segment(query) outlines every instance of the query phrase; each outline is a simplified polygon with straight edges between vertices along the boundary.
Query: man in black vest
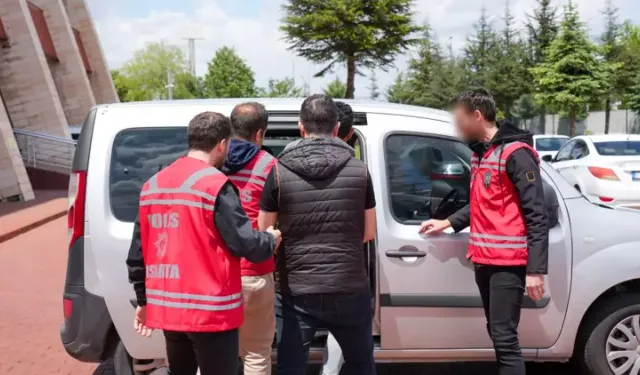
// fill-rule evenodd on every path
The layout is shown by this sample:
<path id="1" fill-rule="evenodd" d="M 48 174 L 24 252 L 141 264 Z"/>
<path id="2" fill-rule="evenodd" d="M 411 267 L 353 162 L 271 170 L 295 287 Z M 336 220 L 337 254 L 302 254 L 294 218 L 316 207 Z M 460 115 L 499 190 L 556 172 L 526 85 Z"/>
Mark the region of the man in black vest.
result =
<path id="1" fill-rule="evenodd" d="M 348 374 L 375 374 L 372 334 L 372 299 L 365 267 L 363 244 L 375 238 L 375 200 L 371 181 L 366 165 L 354 157 L 354 150 L 345 143 L 336 139 L 339 127 L 338 110 L 332 99 L 325 95 L 312 95 L 302 103 L 299 127 L 303 140 L 283 152 L 267 179 L 260 203 L 259 225 L 274 225 L 277 221 L 283 234 L 283 242 L 278 254 L 276 268 L 279 273 L 280 305 L 277 315 L 277 336 L 278 346 L 277 375 L 301 375 L 306 373 L 309 346 L 318 328 L 326 328 L 332 333 L 342 349 Z"/>

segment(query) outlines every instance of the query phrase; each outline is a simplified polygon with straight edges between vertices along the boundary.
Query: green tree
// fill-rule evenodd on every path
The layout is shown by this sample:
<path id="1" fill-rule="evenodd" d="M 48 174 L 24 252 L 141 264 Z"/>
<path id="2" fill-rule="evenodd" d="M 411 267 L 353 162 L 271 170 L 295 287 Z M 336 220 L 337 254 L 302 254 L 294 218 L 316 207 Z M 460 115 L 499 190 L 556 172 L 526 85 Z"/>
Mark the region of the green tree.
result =
<path id="1" fill-rule="evenodd" d="M 634 85 L 631 87 L 630 92 L 628 104 L 629 109 L 633 111 L 637 116 L 640 116 L 640 74 L 639 72 L 634 81 Z"/>
<path id="2" fill-rule="evenodd" d="M 613 0 L 606 0 L 606 7 L 602 12 L 605 17 L 605 30 L 601 37 L 601 41 L 603 48 L 603 56 L 604 60 L 610 63 L 614 63 L 619 62 L 621 50 L 621 26 L 618 21 L 617 16 L 618 9 L 614 5 Z M 609 134 L 611 105 L 615 94 L 624 90 L 629 83 L 618 80 L 614 71 L 615 76 L 613 79 L 614 83 L 606 94 L 604 109 L 605 111 L 605 125 L 604 130 L 605 134 Z"/>
<path id="3" fill-rule="evenodd" d="M 488 17 L 486 8 L 483 6 L 479 20 L 474 25 L 474 33 L 467 38 L 467 44 L 464 50 L 465 66 L 468 76 L 468 82 L 470 86 L 487 87 L 490 80 L 490 71 L 495 61 L 495 52 L 499 51 L 498 42 L 498 38 Z"/>
<path id="4" fill-rule="evenodd" d="M 503 18 L 505 26 L 498 37 L 499 47 L 496 46 L 493 58 L 493 62 L 488 71 L 489 81 L 485 83 L 486 87 L 493 92 L 497 107 L 500 109 L 506 118 L 511 118 L 513 114 L 513 107 L 515 102 L 524 94 L 531 91 L 530 83 L 531 79 L 527 64 L 525 47 L 515 26 L 515 20 L 511 12 L 509 0 L 507 1 L 505 11 Z"/>
<path id="5" fill-rule="evenodd" d="M 514 114 L 519 117 L 522 121 L 525 129 L 527 129 L 527 121 L 533 119 L 537 115 L 539 110 L 537 107 L 532 95 L 526 94 L 521 96 L 515 104 L 514 110 Z"/>
<path id="6" fill-rule="evenodd" d="M 403 52 L 416 41 L 411 36 L 420 29 L 413 24 L 412 0 L 371 0 L 367 1 L 353 0 L 287 0 L 283 7 L 285 14 L 281 28 L 285 35 L 285 39 L 290 45 L 290 49 L 296 51 L 299 56 L 306 58 L 315 63 L 326 64 L 315 76 L 322 76 L 333 69 L 336 64 L 346 64 L 347 76 L 345 94 L 345 98 L 354 98 L 355 76 L 361 68 L 372 69 L 379 68 L 385 71 L 393 65 L 395 56 Z"/>
<path id="7" fill-rule="evenodd" d="M 377 100 L 380 96 L 379 87 L 377 82 L 377 78 L 374 70 L 371 70 L 370 79 L 370 83 L 368 88 L 370 91 L 369 97 L 373 100 Z"/>
<path id="8" fill-rule="evenodd" d="M 537 0 L 538 6 L 532 15 L 527 15 L 527 21 L 526 26 L 529 36 L 530 50 L 530 66 L 535 66 L 544 62 L 546 57 L 546 51 L 556 36 L 558 31 L 558 27 L 556 15 L 556 8 L 551 6 L 551 0 Z M 546 106 L 542 103 L 539 107 L 540 123 L 540 132 L 544 134 L 546 130 Z"/>
<path id="9" fill-rule="evenodd" d="M 122 102 L 126 101 L 129 89 L 131 85 L 125 76 L 121 74 L 121 72 L 117 69 L 113 69 L 111 72 L 112 80 L 116 89 L 119 99 Z"/>
<path id="10" fill-rule="evenodd" d="M 346 85 L 337 77 L 328 84 L 324 90 L 324 94 L 330 97 L 335 99 L 340 98 L 345 98 L 346 89 Z"/>
<path id="11" fill-rule="evenodd" d="M 259 96 L 274 98 L 289 98 L 302 97 L 303 95 L 302 88 L 296 86 L 293 78 L 285 78 L 281 80 L 271 79 L 269 80 L 267 89 L 261 91 L 265 91 Z"/>
<path id="12" fill-rule="evenodd" d="M 207 96 L 211 98 L 240 98 L 255 97 L 257 94 L 255 83 L 254 73 L 244 60 L 238 56 L 233 48 L 225 46 L 216 51 L 215 55 L 212 60 L 208 63 L 208 70 L 204 79 L 204 90 Z"/>
<path id="13" fill-rule="evenodd" d="M 607 92 L 611 88 L 610 80 L 613 69 L 611 64 L 600 59 L 598 55 L 598 49 L 589 39 L 573 3 L 569 2 L 566 7 L 559 34 L 553 41 L 547 50 L 545 61 L 531 70 L 538 89 L 535 95 L 535 100 L 540 104 L 550 104 L 561 111 L 561 115 L 564 115 L 570 119 L 570 134 L 574 137 L 576 120 L 587 114 L 588 104 Z"/>
<path id="14" fill-rule="evenodd" d="M 174 99 L 185 99 L 199 97 L 197 91 L 191 91 L 190 83 L 195 79 L 188 71 L 186 61 L 182 50 L 178 47 L 161 43 L 151 43 L 144 48 L 135 52 L 133 57 L 120 68 L 114 79 L 121 101 L 135 101 L 150 100 L 158 98 L 167 98 L 168 71 L 171 71 L 174 76 L 174 84 L 173 95 Z"/>
<path id="15" fill-rule="evenodd" d="M 388 101 L 392 103 L 407 104 L 411 104 L 412 94 L 411 89 L 407 81 L 404 77 L 402 73 L 399 73 L 396 78 L 393 84 L 388 87 L 386 95 Z"/>
<path id="16" fill-rule="evenodd" d="M 617 62 L 623 65 L 617 72 L 617 76 L 618 92 L 622 108 L 628 108 L 630 97 L 633 92 L 633 85 L 640 70 L 640 26 L 632 24 L 629 20 L 623 24 L 621 35 L 621 47 Z"/>

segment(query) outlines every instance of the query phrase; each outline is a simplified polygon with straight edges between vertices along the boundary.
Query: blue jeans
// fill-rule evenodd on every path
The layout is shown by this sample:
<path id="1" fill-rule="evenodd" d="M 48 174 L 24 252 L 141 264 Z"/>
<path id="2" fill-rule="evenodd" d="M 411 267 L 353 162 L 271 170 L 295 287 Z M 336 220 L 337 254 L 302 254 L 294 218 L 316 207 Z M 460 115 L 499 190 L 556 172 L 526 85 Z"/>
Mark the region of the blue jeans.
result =
<path id="1" fill-rule="evenodd" d="M 350 294 L 331 294 L 285 295 L 279 296 L 276 311 L 277 335 L 277 375 L 306 375 L 309 348 L 318 328 L 326 328 L 335 338 L 342 350 L 346 372 L 352 374 L 372 375 L 376 373 L 373 355 L 372 321 L 371 298 L 370 291 L 360 293 Z"/>

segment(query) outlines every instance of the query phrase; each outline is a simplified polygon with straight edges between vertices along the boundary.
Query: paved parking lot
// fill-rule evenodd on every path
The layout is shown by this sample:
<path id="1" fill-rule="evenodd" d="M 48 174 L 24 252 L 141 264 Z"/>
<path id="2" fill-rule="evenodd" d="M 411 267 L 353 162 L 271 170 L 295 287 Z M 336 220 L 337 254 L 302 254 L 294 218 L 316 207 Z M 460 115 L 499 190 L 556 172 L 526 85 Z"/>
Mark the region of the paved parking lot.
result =
<path id="1" fill-rule="evenodd" d="M 68 356 L 61 345 L 58 332 L 62 317 L 61 299 L 67 255 L 66 243 L 67 239 L 66 218 L 61 218 L 32 231 L 0 244 L 0 331 L 0 375 L 91 375 L 97 366 L 77 362 Z M 484 373 L 491 374 L 491 366 L 484 364 L 437 364 L 433 365 L 416 365 L 396 366 L 384 365 L 379 367 L 379 374 L 424 375 L 460 375 Z M 529 373 L 549 375 L 558 374 L 570 374 L 566 366 L 533 365 Z M 318 374 L 317 365 L 309 373 Z"/>

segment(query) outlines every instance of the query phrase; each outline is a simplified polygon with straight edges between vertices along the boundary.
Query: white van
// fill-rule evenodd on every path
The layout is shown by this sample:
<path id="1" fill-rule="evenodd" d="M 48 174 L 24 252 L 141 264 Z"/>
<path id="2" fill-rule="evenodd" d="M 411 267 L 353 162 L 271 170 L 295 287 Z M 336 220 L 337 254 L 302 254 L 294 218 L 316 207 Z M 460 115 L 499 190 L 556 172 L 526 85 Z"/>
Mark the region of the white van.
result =
<path id="1" fill-rule="evenodd" d="M 358 154 L 369 165 L 377 203 L 377 239 L 364 246 L 373 293 L 375 359 L 388 362 L 473 361 L 493 360 L 494 354 L 471 264 L 465 259 L 469 231 L 429 237 L 418 235 L 418 225 L 427 218 L 444 218 L 468 203 L 470 176 L 470 150 L 455 137 L 449 113 L 424 108 L 373 102 L 348 101 L 354 110 Z M 186 152 L 186 126 L 193 116 L 206 110 L 229 114 L 240 99 L 227 100 L 167 101 L 96 106 L 89 114 L 78 139 L 70 186 L 69 253 L 64 294 L 64 322 L 61 329 L 61 339 L 70 356 L 85 362 L 114 361 L 116 375 L 145 374 L 162 363 L 165 353 L 164 340 L 160 331 L 145 339 L 133 330 L 135 299 L 125 266 L 142 183 Z M 526 296 L 520 326 L 520 342 L 527 361 L 566 361 L 572 357 L 583 365 L 583 374 L 636 374 L 640 363 L 640 212 L 590 203 L 545 162 L 541 172 L 548 189 L 545 195 L 555 201 L 549 239 L 549 273 L 545 297 L 536 303 Z M 302 99 L 259 99 L 270 113 L 266 144 L 274 152 L 298 136 L 298 113 Z M 322 333 L 311 349 L 311 360 L 320 358 L 324 339 Z"/>

